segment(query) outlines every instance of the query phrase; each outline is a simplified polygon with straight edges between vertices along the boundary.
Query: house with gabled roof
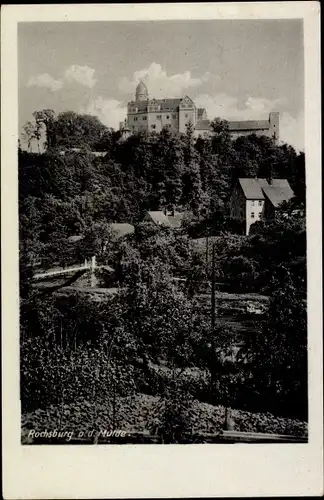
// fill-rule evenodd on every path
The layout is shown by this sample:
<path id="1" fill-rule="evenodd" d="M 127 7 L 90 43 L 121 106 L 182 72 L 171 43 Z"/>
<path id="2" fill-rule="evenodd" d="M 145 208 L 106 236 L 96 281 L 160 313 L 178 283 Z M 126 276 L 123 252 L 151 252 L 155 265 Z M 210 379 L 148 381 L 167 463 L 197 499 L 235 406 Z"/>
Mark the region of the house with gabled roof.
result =
<path id="1" fill-rule="evenodd" d="M 112 231 L 114 235 L 118 238 L 126 236 L 126 235 L 134 233 L 135 229 L 134 226 L 128 223 L 109 223 L 108 225 L 109 227 Z"/>
<path id="2" fill-rule="evenodd" d="M 145 216 L 143 220 L 145 221 L 143 222 L 149 222 L 153 223 L 158 226 L 171 227 L 172 227 L 168 217 L 164 211 L 160 210 L 161 211 L 148 211 Z"/>
<path id="3" fill-rule="evenodd" d="M 151 222 L 155 224 L 155 225 L 168 227 L 176 230 L 181 229 L 182 223 L 185 217 L 189 215 L 187 212 L 180 212 L 173 210 L 169 211 L 165 209 L 158 211 L 148 211 L 145 216 L 143 220 L 147 222 Z"/>
<path id="4" fill-rule="evenodd" d="M 243 224 L 245 234 L 248 235 L 252 224 L 262 218 L 270 218 L 274 216 L 277 209 L 282 202 L 290 200 L 294 195 L 293 191 L 288 183 L 287 179 L 243 178 L 239 178 L 232 192 L 230 199 L 230 216 Z"/>

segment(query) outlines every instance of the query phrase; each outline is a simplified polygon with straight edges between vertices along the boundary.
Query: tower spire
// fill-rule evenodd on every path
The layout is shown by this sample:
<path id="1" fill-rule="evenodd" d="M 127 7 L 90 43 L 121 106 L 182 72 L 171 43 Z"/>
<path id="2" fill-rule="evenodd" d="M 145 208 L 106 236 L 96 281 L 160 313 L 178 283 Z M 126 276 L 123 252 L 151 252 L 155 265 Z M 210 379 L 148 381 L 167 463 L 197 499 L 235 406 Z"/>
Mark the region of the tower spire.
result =
<path id="1" fill-rule="evenodd" d="M 136 89 L 136 98 L 135 96 L 136 101 L 147 101 L 148 99 L 148 91 L 147 87 L 143 81 L 141 80 L 138 85 Z"/>

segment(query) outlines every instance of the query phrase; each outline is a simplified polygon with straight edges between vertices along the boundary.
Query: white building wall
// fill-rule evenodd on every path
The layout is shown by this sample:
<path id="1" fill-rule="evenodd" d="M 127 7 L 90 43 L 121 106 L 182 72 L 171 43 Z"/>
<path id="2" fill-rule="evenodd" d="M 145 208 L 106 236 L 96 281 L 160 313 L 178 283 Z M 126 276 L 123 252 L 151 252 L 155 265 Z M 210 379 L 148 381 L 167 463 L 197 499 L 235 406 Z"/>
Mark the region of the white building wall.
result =
<path id="1" fill-rule="evenodd" d="M 250 226 L 255 222 L 260 220 L 262 215 L 264 211 L 264 200 L 246 200 L 246 235 L 248 235 L 250 230 Z"/>

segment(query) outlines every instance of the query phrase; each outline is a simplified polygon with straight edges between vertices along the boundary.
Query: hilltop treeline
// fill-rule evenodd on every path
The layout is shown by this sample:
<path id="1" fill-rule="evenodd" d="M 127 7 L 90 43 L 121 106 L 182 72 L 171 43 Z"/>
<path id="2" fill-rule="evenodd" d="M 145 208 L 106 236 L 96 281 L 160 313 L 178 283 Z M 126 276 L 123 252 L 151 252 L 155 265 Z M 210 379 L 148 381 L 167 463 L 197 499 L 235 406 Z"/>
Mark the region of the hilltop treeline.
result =
<path id="1" fill-rule="evenodd" d="M 120 141 L 120 134 L 106 127 L 95 117 L 68 112 L 55 116 L 51 109 L 33 113 L 36 121 L 25 125 L 26 141 L 45 139 L 45 152 L 39 155 L 19 150 L 19 189 L 21 232 L 21 242 L 28 241 L 28 249 L 36 257 L 51 252 L 53 245 L 59 248 L 70 235 L 81 233 L 95 225 L 110 222 L 140 222 L 146 210 L 158 210 L 164 208 L 189 211 L 192 215 L 191 226 L 191 236 L 203 236 L 208 229 L 209 234 L 218 234 L 222 231 L 236 230 L 235 223 L 229 219 L 228 203 L 232 187 L 238 177 L 269 176 L 288 179 L 298 199 L 303 202 L 305 198 L 305 174 L 304 153 L 299 154 L 289 145 L 276 146 L 270 138 L 252 135 L 231 140 L 226 122 L 216 119 L 213 123 L 214 137 L 195 140 L 191 126 L 184 135 L 173 135 L 166 129 L 159 133 L 143 133 L 131 136 L 125 141 Z M 104 157 L 97 157 L 90 151 L 100 151 L 106 153 Z M 70 148 L 79 148 L 78 153 Z"/>
<path id="2" fill-rule="evenodd" d="M 46 136 L 45 151 L 41 155 L 19 150 L 20 290 L 21 296 L 21 397 L 24 410 L 57 405 L 61 408 L 81 397 L 97 411 L 97 399 L 101 394 L 109 402 L 137 392 L 163 397 L 166 409 L 161 426 L 180 427 L 186 420 L 182 414 L 190 411 L 190 398 L 258 411 L 265 411 L 307 419 L 306 245 L 305 210 L 305 173 L 304 156 L 287 145 L 277 146 L 267 137 L 249 136 L 231 140 L 226 123 L 215 119 L 213 138 L 195 140 L 190 126 L 185 135 L 172 135 L 165 129 L 159 134 L 136 134 L 121 142 L 119 133 L 108 129 L 92 117 L 67 112 L 57 116 L 46 110 L 35 115 L 35 123 L 27 126 L 31 137 L 39 141 L 41 136 Z M 210 256 L 206 264 L 205 249 L 195 249 L 191 238 L 207 235 L 216 237 L 215 278 L 235 291 L 261 291 L 270 295 L 270 307 L 265 316 L 257 321 L 257 333 L 245 343 L 241 361 L 229 366 L 223 361 L 237 341 L 232 325 L 212 329 L 209 304 L 207 309 L 200 304 L 199 286 L 208 288 L 211 271 Z M 121 286 L 114 297 L 107 296 L 99 301 L 74 294 L 43 295 L 31 286 L 32 264 L 47 259 L 50 265 L 96 254 L 99 261 L 113 266 Z M 296 196 L 273 221 L 256 222 L 249 237 L 237 235 L 235 226 L 228 216 L 228 203 L 232 188 L 238 177 L 268 176 L 288 178 Z M 172 208 L 189 213 L 181 232 L 142 223 L 145 211 Z M 129 222 L 135 225 L 135 233 L 118 241 L 109 230 L 108 222 Z M 84 236 L 79 244 L 71 243 L 68 238 L 76 233 Z M 182 289 L 173 278 L 178 276 L 185 278 Z M 100 158 L 93 151 L 106 152 Z"/>

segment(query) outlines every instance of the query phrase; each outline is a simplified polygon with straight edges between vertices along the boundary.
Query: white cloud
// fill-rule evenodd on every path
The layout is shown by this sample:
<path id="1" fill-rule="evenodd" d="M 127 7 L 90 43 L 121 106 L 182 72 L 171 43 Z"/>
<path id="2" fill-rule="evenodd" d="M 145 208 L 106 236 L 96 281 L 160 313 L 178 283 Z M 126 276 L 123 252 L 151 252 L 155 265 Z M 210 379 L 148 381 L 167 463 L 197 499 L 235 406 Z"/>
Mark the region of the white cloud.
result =
<path id="1" fill-rule="evenodd" d="M 208 71 L 198 79 L 192 76 L 190 71 L 169 75 L 163 70 L 161 65 L 154 62 L 148 67 L 134 72 L 134 73 L 131 79 L 124 77 L 119 81 L 119 87 L 122 92 L 127 93 L 135 93 L 136 87 L 141 80 L 145 82 L 148 88 L 149 95 L 151 98 L 174 97 L 180 97 L 190 88 L 197 87 L 210 80 L 212 76 Z"/>
<path id="2" fill-rule="evenodd" d="M 195 100 L 196 106 L 206 108 L 208 116 L 211 120 L 217 117 L 223 118 L 229 120 L 248 120 L 267 119 L 271 111 L 280 111 L 280 138 L 281 142 L 285 142 L 300 150 L 304 150 L 304 119 L 302 113 L 295 119 L 290 113 L 283 110 L 285 99 L 280 99 L 270 100 L 265 98 L 255 97 L 249 97 L 241 107 L 238 99 L 229 95 L 224 93 L 213 96 L 206 94 L 199 95 Z"/>
<path id="3" fill-rule="evenodd" d="M 90 99 L 85 106 L 81 107 L 80 112 L 96 116 L 100 119 L 101 122 L 107 126 L 119 129 L 119 123 L 125 119 L 127 115 L 127 108 L 120 101 L 113 99 L 103 99 L 101 96 L 96 99 Z"/>
<path id="4" fill-rule="evenodd" d="M 27 87 L 32 87 L 47 88 L 53 92 L 60 90 L 63 86 L 63 82 L 60 80 L 56 80 L 50 75 L 46 73 L 42 73 L 44 74 L 39 74 L 35 76 L 31 76 L 28 81 L 27 83 Z"/>
<path id="5" fill-rule="evenodd" d="M 223 93 L 213 96 L 213 97 L 207 94 L 199 95 L 195 100 L 197 107 L 202 107 L 206 108 L 208 116 L 212 119 L 216 117 L 232 120 L 238 120 L 259 119 L 266 118 L 270 111 L 277 111 L 278 107 L 282 105 L 283 101 L 282 99 L 270 100 L 264 98 L 254 97 L 249 97 L 244 103 L 243 107 L 239 105 L 239 100 L 236 98 Z"/>
<path id="6" fill-rule="evenodd" d="M 94 77 L 95 70 L 87 66 L 73 65 L 67 69 L 64 75 L 66 81 L 71 83 L 76 82 L 87 87 L 92 88 L 95 86 L 97 80 Z"/>
<path id="7" fill-rule="evenodd" d="M 27 83 L 27 87 L 38 87 L 47 88 L 54 92 L 62 89 L 66 82 L 71 83 L 78 83 L 89 88 L 93 88 L 95 85 L 97 80 L 94 77 L 95 70 L 87 66 L 71 65 L 65 72 L 63 78 L 59 80 L 55 80 L 52 76 L 46 73 L 36 75 L 30 77 Z"/>
<path id="8" fill-rule="evenodd" d="M 291 145 L 296 149 L 300 151 L 304 151 L 305 144 L 304 133 L 304 116 L 302 112 L 296 118 L 292 117 L 289 113 L 283 112 L 280 116 L 280 137 L 281 141 Z"/>

